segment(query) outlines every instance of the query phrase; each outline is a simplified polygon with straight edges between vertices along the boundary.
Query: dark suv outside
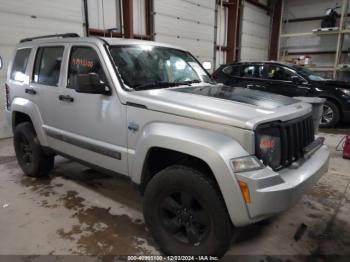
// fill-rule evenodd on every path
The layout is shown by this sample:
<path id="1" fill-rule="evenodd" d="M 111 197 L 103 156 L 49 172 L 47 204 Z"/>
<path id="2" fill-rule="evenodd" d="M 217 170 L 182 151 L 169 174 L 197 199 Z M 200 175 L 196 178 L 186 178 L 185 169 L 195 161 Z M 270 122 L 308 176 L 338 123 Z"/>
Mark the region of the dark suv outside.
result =
<path id="1" fill-rule="evenodd" d="M 341 120 L 346 121 L 350 121 L 350 82 L 325 79 L 305 67 L 293 64 L 272 61 L 270 62 L 245 62 L 222 65 L 213 73 L 213 79 L 220 83 L 231 86 L 238 86 L 246 88 L 259 90 L 293 97 L 302 96 L 326 98 L 324 109 L 320 125 L 322 127 L 328 127 L 333 126 Z"/>

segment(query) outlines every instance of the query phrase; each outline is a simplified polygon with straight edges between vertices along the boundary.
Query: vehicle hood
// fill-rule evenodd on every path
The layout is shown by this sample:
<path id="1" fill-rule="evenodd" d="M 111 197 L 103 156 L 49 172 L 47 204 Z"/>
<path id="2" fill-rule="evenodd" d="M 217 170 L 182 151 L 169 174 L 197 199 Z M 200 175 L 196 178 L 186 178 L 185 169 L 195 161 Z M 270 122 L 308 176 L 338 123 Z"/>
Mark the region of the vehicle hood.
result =
<path id="1" fill-rule="evenodd" d="M 188 87 L 182 87 L 131 92 L 127 102 L 132 105 L 140 105 L 144 106 L 148 109 L 190 118 L 234 126 L 246 129 L 255 129 L 258 124 L 277 120 L 284 121 L 299 117 L 311 112 L 311 106 L 307 104 L 289 97 L 238 87 L 231 87 L 220 84 L 216 85 L 203 85 Z"/>
<path id="2" fill-rule="evenodd" d="M 335 88 L 339 88 L 350 89 L 350 81 L 331 80 L 323 80 L 321 81 L 315 81 L 316 86 L 317 85 L 320 85 L 324 87 Z"/>

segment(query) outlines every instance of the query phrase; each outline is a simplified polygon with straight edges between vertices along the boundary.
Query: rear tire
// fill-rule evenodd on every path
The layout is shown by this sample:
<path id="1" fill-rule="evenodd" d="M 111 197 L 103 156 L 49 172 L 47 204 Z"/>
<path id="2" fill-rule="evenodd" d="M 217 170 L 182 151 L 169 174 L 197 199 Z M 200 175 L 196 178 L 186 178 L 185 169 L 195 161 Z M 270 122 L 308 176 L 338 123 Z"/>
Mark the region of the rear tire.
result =
<path id="1" fill-rule="evenodd" d="M 25 122 L 17 125 L 14 130 L 14 146 L 17 160 L 19 165 L 25 174 L 32 177 L 41 177 L 49 174 L 52 169 L 54 165 L 54 156 L 45 154 L 40 144 L 39 140 L 33 127 L 30 122 Z"/>
<path id="2" fill-rule="evenodd" d="M 338 106 L 333 102 L 328 100 L 326 100 L 323 107 L 323 111 L 320 123 L 320 127 L 332 127 L 336 125 L 339 122 L 340 118 L 340 110 Z"/>
<path id="3" fill-rule="evenodd" d="M 209 255 L 222 257 L 230 246 L 233 232 L 233 227 L 221 195 L 218 191 L 214 181 L 198 171 L 188 167 L 182 166 L 171 166 L 157 173 L 147 186 L 144 199 L 144 214 L 146 225 L 161 249 L 166 255 Z"/>

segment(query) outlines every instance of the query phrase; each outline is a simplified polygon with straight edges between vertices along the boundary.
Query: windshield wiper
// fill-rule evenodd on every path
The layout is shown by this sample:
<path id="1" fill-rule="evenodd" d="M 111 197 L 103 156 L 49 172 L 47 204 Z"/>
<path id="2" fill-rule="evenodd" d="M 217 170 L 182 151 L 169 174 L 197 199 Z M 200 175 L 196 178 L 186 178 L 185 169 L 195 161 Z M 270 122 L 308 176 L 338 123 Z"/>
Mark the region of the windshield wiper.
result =
<path id="1" fill-rule="evenodd" d="M 196 83 L 201 83 L 201 81 L 199 80 L 185 80 L 187 81 L 177 82 L 178 83 L 184 85 L 190 85 Z"/>
<path id="2" fill-rule="evenodd" d="M 133 88 L 138 91 L 140 90 L 155 89 L 170 87 L 173 87 L 183 85 L 190 85 L 194 83 L 199 83 L 202 81 L 198 80 L 187 80 L 189 81 L 175 82 L 169 82 L 159 81 L 149 82 L 147 83 L 134 86 Z"/>

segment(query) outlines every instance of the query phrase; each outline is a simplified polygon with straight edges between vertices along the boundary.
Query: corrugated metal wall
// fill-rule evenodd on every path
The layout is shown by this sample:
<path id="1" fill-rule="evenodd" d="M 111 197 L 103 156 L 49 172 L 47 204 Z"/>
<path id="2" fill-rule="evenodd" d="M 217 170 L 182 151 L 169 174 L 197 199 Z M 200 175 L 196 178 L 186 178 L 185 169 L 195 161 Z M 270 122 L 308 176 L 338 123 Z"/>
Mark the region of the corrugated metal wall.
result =
<path id="1" fill-rule="evenodd" d="M 155 41 L 173 44 L 184 48 L 190 51 L 201 61 L 209 61 L 213 63 L 214 53 L 214 46 L 215 5 L 215 1 L 211 0 L 154 0 L 154 23 Z"/>
<path id="2" fill-rule="evenodd" d="M 19 40 L 26 37 L 49 34 L 72 32 L 83 34 L 83 16 L 82 1 L 78 0 L 62 0 L 58 1 L 52 0 L 0 0 L 0 55 L 3 59 L 4 67 L 0 72 L 0 138 L 5 137 L 10 135 L 10 130 L 9 126 L 6 122 L 4 112 L 5 104 L 4 81 L 5 83 L 7 65 L 13 54 L 14 49 Z"/>
<path id="3" fill-rule="evenodd" d="M 270 27 L 271 19 L 265 10 L 258 7 L 247 2 L 244 2 L 243 13 L 241 37 L 240 61 L 254 61 L 267 60 L 268 58 L 269 47 L 270 37 Z"/>

